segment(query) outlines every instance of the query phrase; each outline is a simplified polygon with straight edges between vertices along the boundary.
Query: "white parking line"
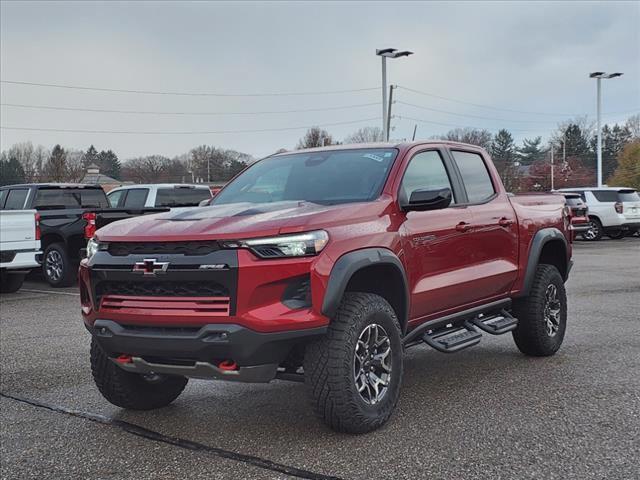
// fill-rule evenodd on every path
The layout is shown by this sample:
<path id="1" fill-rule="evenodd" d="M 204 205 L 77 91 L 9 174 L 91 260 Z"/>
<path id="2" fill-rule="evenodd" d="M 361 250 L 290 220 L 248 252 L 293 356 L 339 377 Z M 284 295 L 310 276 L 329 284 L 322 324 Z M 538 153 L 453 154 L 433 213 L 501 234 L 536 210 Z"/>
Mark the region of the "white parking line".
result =
<path id="1" fill-rule="evenodd" d="M 28 289 L 22 288 L 20 291 L 35 293 L 44 293 L 48 294 L 65 295 L 76 296 L 80 296 L 80 293 L 66 292 L 48 290 Z"/>

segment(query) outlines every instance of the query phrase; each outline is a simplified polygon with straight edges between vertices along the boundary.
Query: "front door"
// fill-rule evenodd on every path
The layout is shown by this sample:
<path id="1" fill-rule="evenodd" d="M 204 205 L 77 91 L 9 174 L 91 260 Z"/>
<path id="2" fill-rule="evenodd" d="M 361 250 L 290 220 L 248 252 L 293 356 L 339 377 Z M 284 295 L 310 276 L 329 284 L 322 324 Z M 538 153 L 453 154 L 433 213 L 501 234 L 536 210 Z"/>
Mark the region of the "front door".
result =
<path id="1" fill-rule="evenodd" d="M 436 149 L 416 152 L 411 158 L 406 168 L 398 194 L 402 204 L 408 199 L 414 190 L 448 188 L 452 189 L 454 196 L 452 205 L 445 209 L 426 211 L 408 211 L 400 231 L 412 298 L 410 319 L 414 320 L 463 305 L 473 300 L 474 296 L 472 289 L 467 288 L 464 270 L 471 262 L 473 252 L 467 240 L 473 216 L 467 207 L 456 205 L 457 194 L 452 186 L 451 175 L 444 161 L 444 152 Z"/>

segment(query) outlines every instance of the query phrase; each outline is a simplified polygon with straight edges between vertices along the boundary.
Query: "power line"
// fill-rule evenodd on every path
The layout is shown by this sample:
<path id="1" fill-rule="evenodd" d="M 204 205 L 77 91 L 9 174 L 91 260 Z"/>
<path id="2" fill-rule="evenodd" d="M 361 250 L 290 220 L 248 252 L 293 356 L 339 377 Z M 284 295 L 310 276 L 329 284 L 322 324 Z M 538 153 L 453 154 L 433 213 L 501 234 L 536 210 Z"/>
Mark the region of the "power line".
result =
<path id="1" fill-rule="evenodd" d="M 507 112 L 536 115 L 557 116 L 569 117 L 567 116 L 580 116 L 585 114 L 583 113 L 560 113 L 540 112 L 520 110 L 501 108 L 488 105 L 474 103 L 455 99 L 434 94 L 410 88 L 399 85 L 396 87 L 413 93 L 456 103 L 470 105 L 475 107 Z"/>
<path id="2" fill-rule="evenodd" d="M 418 122 L 422 123 L 426 123 L 450 127 L 461 128 L 470 128 L 482 130 L 489 130 L 485 127 L 476 127 L 468 125 L 453 124 L 420 119 L 415 118 L 402 115 L 396 115 L 395 118 L 404 119 Z M 529 133 L 536 133 L 538 130 L 525 130 L 510 129 L 508 130 L 512 132 Z"/>
<path id="3" fill-rule="evenodd" d="M 380 117 L 371 118 L 348 121 L 302 126 L 275 128 L 260 129 L 238 130 L 199 131 L 124 131 L 96 130 L 72 129 L 41 128 L 25 127 L 0 126 L 0 129 L 9 130 L 37 131 L 46 132 L 77 133 L 106 134 L 157 135 L 197 135 L 251 133 L 271 132 L 295 130 L 304 130 L 315 127 L 326 127 L 344 125 L 376 121 L 380 120 Z"/>
<path id="4" fill-rule="evenodd" d="M 282 92 L 260 93 L 223 93 L 201 92 L 187 92 L 165 91 L 108 88 L 102 87 L 92 87 L 75 85 L 44 83 L 4 80 L 0 80 L 0 83 L 30 86 L 45 87 L 79 90 L 95 91 L 117 93 L 129 93 L 155 95 L 188 96 L 234 97 L 262 97 L 285 96 L 307 96 L 352 93 L 379 90 L 380 87 L 326 91 L 304 92 Z"/>
<path id="5" fill-rule="evenodd" d="M 491 120 L 497 121 L 521 123 L 548 124 L 557 124 L 558 120 L 528 120 L 508 119 L 469 114 L 465 114 L 423 106 L 401 101 L 397 101 L 396 103 L 434 112 L 457 116 Z M 625 113 L 634 113 L 640 110 L 640 106 L 638 109 L 628 111 Z M 616 115 L 624 112 L 612 112 L 605 115 Z"/>
<path id="6" fill-rule="evenodd" d="M 252 115 L 275 114 L 281 114 L 328 111 L 342 110 L 372 106 L 380 106 L 379 102 L 368 103 L 329 107 L 303 109 L 285 110 L 262 111 L 246 112 L 206 112 L 152 111 L 120 110 L 89 108 L 37 105 L 6 103 L 0 103 L 0 106 L 18 108 L 35 109 L 64 111 L 73 111 L 101 113 L 136 114 L 152 115 L 201 116 Z"/>

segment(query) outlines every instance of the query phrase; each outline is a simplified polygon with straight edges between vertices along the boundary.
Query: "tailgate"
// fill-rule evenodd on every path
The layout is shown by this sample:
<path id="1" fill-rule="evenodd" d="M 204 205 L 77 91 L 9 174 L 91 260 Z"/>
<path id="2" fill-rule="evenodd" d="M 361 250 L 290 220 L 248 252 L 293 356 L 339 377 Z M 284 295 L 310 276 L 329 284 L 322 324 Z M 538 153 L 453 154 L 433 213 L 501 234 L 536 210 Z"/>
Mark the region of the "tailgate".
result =
<path id="1" fill-rule="evenodd" d="M 0 212 L 0 250 L 17 250 L 38 249 L 38 242 L 35 237 L 35 220 L 36 210 L 4 210 Z"/>

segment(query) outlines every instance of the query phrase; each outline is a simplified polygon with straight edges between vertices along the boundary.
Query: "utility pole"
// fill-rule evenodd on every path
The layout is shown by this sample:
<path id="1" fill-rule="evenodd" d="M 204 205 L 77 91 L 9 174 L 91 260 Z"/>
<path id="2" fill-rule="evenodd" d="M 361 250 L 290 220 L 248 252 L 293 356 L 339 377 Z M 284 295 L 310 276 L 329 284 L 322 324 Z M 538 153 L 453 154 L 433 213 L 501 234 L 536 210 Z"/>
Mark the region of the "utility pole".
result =
<path id="1" fill-rule="evenodd" d="M 210 183 L 210 158 L 211 157 L 207 156 L 207 183 Z"/>
<path id="2" fill-rule="evenodd" d="M 623 75 L 623 73 L 618 72 L 610 74 L 603 72 L 592 72 L 589 76 L 592 78 L 596 78 L 597 84 L 597 187 L 602 187 L 602 146 L 601 123 L 601 80 L 619 77 Z"/>
<path id="3" fill-rule="evenodd" d="M 389 141 L 391 126 L 391 120 L 392 116 L 391 114 L 392 110 L 393 98 L 393 93 L 394 85 L 390 85 L 389 90 L 389 99 L 387 117 L 386 122 L 385 141 Z"/>
<path id="4" fill-rule="evenodd" d="M 388 139 L 389 135 L 389 127 L 387 115 L 388 115 L 387 90 L 387 77 L 386 58 L 397 58 L 410 55 L 414 52 L 406 51 L 399 51 L 393 48 L 388 48 L 384 49 L 376 49 L 376 55 L 381 57 L 382 65 L 382 124 L 383 138 Z"/>
<path id="5" fill-rule="evenodd" d="M 552 144 L 551 149 L 551 190 L 554 190 L 554 147 Z"/>

